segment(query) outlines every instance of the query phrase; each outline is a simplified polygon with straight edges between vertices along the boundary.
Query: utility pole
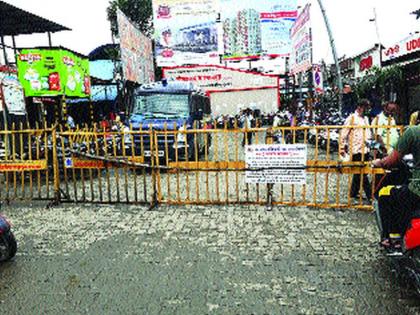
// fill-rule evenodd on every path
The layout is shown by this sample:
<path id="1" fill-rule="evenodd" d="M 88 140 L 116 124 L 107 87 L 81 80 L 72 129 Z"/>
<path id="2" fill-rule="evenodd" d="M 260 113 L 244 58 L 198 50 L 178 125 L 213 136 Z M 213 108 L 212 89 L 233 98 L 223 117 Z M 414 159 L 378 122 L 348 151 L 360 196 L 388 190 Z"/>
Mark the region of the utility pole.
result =
<path id="1" fill-rule="evenodd" d="M 317 0 L 321 10 L 327 30 L 329 37 L 333 56 L 335 64 L 337 77 L 337 83 L 339 90 L 339 109 L 340 117 L 342 112 L 343 98 L 343 85 L 341 73 L 341 69 L 340 69 L 336 50 L 335 43 L 329 22 L 326 12 L 326 11 L 323 5 L 322 0 Z"/>

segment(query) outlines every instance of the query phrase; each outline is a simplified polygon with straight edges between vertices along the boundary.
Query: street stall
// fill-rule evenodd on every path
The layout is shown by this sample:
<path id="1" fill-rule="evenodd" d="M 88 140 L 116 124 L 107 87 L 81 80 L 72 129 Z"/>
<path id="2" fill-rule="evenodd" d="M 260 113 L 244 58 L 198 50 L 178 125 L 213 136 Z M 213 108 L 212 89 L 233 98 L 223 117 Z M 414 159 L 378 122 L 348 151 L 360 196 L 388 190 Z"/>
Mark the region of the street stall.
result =
<path id="1" fill-rule="evenodd" d="M 29 99 L 30 106 L 32 110 L 30 114 L 30 121 L 34 121 L 34 116 L 37 116 L 37 111 L 41 111 L 43 121 L 39 122 L 49 125 L 66 122 L 68 118 L 68 110 L 67 102 L 72 103 L 73 99 L 81 100 L 88 105 L 83 108 L 79 108 L 78 113 L 82 113 L 83 117 L 89 117 L 89 122 L 92 115 L 92 107 L 89 106 L 91 91 L 90 84 L 89 63 L 87 57 L 62 47 L 55 47 L 51 48 L 37 48 L 21 49 L 17 57 L 18 76 L 26 95 Z"/>

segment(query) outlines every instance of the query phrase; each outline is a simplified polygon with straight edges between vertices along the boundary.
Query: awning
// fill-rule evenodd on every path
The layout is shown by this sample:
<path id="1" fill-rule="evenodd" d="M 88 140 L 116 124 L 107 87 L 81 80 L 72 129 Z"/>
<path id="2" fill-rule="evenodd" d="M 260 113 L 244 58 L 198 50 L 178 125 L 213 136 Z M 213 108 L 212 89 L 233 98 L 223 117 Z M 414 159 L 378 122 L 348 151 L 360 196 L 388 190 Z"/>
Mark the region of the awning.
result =
<path id="1" fill-rule="evenodd" d="M 66 27 L 18 8 L 14 6 L 3 1 L 0 1 L 0 36 L 11 36 L 23 34 L 42 33 L 52 32 L 51 33 L 67 30 L 71 30 Z"/>

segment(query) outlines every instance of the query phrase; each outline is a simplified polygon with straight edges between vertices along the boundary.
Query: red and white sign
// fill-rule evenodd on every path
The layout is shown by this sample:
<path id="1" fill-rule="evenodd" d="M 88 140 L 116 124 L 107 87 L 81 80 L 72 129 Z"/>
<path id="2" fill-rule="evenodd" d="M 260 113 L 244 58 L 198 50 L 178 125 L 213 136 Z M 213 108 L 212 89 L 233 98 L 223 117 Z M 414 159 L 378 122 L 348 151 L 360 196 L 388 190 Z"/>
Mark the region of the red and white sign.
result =
<path id="1" fill-rule="evenodd" d="M 414 52 L 419 51 L 420 51 L 420 37 L 419 33 L 409 37 L 392 46 L 387 48 L 383 50 L 382 55 L 382 60 L 385 62 Z"/>
<path id="2" fill-rule="evenodd" d="M 369 50 L 355 58 L 354 63 L 355 61 L 355 76 L 356 78 L 360 78 L 366 75 L 367 72 L 375 67 L 380 67 L 381 65 L 380 55 L 380 51 L 379 47 L 373 47 L 375 48 Z"/>
<path id="3" fill-rule="evenodd" d="M 306 71 L 311 69 L 312 55 L 312 44 L 311 31 L 310 10 L 310 6 L 308 3 L 298 17 L 294 25 L 291 30 L 292 51 L 290 57 L 290 68 L 292 73 L 295 74 Z"/>

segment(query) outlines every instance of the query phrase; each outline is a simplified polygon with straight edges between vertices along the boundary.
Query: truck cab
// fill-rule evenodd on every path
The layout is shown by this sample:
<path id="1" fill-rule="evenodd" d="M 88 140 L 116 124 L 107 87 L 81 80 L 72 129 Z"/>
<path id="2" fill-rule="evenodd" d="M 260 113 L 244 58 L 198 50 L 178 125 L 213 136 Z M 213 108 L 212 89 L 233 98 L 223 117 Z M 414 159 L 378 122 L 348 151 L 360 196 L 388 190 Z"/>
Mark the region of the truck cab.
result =
<path id="1" fill-rule="evenodd" d="M 208 134 L 197 133 L 196 136 L 185 131 L 196 128 L 201 130 L 204 126 L 205 119 L 210 117 L 210 102 L 208 97 L 201 91 L 197 89 L 190 83 L 163 80 L 163 81 L 143 85 L 135 90 L 129 116 L 128 123 L 133 130 L 153 130 L 158 132 L 157 137 L 158 148 L 152 149 L 157 151 L 159 158 L 173 160 L 179 159 L 194 160 L 197 155 L 203 153 L 206 146 L 208 147 L 210 143 Z M 134 147 L 137 155 L 143 155 L 147 157 L 151 155 L 150 136 L 136 136 L 134 139 Z"/>

